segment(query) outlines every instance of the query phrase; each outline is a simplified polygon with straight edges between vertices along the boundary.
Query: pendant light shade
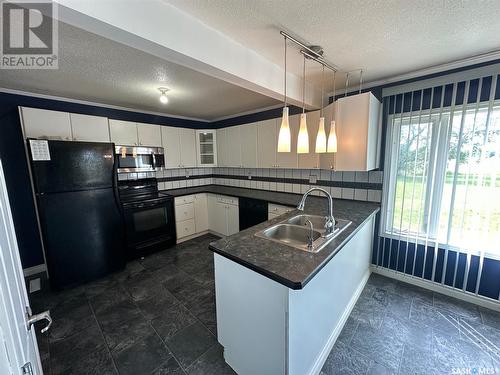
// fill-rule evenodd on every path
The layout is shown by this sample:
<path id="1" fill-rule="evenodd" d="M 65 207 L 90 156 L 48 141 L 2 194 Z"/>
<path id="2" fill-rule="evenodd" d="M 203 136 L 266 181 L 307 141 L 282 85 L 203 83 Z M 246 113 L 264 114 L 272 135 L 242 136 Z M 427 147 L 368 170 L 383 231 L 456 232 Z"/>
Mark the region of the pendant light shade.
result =
<path id="1" fill-rule="evenodd" d="M 316 143 L 315 152 L 318 153 L 326 153 L 327 151 L 327 140 L 325 130 L 324 121 L 325 121 L 324 117 L 321 117 L 319 121 L 319 128 L 316 139 Z"/>
<path id="2" fill-rule="evenodd" d="M 291 134 L 289 124 L 289 108 L 284 106 L 281 124 L 279 132 L 278 141 L 278 152 L 291 152 Z"/>
<path id="3" fill-rule="evenodd" d="M 327 150 L 328 153 L 333 153 L 337 152 L 337 138 L 335 126 L 335 122 L 333 119 L 331 122 L 330 131 L 328 139 Z"/>
<path id="4" fill-rule="evenodd" d="M 308 135 L 307 126 L 306 114 L 302 113 L 300 117 L 300 126 L 298 135 L 297 148 L 297 153 L 309 153 L 309 139 Z"/>

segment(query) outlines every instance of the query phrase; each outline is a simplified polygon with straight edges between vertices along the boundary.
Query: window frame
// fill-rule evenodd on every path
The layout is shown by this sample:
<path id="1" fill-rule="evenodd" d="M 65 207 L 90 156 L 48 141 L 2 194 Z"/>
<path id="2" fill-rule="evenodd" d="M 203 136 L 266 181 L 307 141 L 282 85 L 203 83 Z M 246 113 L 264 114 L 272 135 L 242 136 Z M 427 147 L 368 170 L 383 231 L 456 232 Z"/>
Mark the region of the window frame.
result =
<path id="1" fill-rule="evenodd" d="M 390 114 L 387 117 L 387 123 L 385 165 L 386 172 L 383 184 L 383 192 L 381 212 L 382 216 L 380 223 L 379 235 L 383 237 L 398 240 L 405 240 L 427 246 L 443 246 L 452 251 L 463 252 L 462 248 L 449 244 L 444 244 L 439 238 L 439 222 L 449 154 L 450 133 L 452 126 L 453 117 L 461 111 L 463 117 L 470 110 L 480 111 L 482 109 L 494 110 L 490 102 L 483 102 L 478 105 L 473 103 L 458 106 L 459 112 L 453 105 L 436 109 L 418 110 L 419 116 L 414 115 L 416 111 Z M 422 228 L 421 232 L 400 231 L 394 229 L 394 221 L 396 182 L 402 123 L 404 126 L 404 120 L 423 122 L 427 117 L 432 124 L 430 157 L 426 173 L 425 198 Z M 492 258 L 500 259 L 500 255 L 496 253 L 484 252 L 478 249 L 467 249 L 467 254 L 478 255 L 484 254 Z M 400 121 L 395 121 L 398 117 Z"/>

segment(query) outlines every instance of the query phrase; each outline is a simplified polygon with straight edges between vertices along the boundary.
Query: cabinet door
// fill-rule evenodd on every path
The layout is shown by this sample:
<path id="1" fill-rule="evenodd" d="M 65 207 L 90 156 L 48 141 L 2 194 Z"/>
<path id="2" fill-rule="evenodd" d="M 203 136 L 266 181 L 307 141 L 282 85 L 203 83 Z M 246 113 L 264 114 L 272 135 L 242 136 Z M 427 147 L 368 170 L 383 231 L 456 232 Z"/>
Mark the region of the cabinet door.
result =
<path id="1" fill-rule="evenodd" d="M 217 148 L 216 131 L 214 130 L 197 130 L 196 133 L 197 157 L 198 155 L 197 165 L 201 167 L 208 167 L 217 165 L 217 153 L 216 146 Z"/>
<path id="2" fill-rule="evenodd" d="M 76 141 L 103 142 L 110 142 L 108 119 L 105 117 L 93 116 L 71 113 L 70 116 L 73 140 Z"/>
<path id="3" fill-rule="evenodd" d="M 118 145 L 138 145 L 137 134 L 137 124 L 134 122 L 123 121 L 110 119 L 109 121 L 110 135 L 111 141 Z"/>
<path id="4" fill-rule="evenodd" d="M 179 132 L 179 128 L 172 127 L 166 126 L 161 126 L 161 134 L 162 146 L 164 149 L 165 162 L 166 168 L 177 168 L 181 166 L 180 155 L 180 147 L 179 138 L 180 140 Z"/>
<path id="5" fill-rule="evenodd" d="M 196 138 L 194 129 L 189 129 L 179 128 L 180 140 L 180 155 L 181 163 L 180 163 L 182 167 L 195 167 L 197 158 L 196 155 Z"/>
<path id="6" fill-rule="evenodd" d="M 214 206 L 214 210 L 213 214 L 211 213 L 210 221 L 213 222 L 211 225 L 214 231 L 223 235 L 227 235 L 227 229 L 226 210 L 226 206 L 228 205 L 222 202 L 216 201 Z"/>
<path id="7" fill-rule="evenodd" d="M 216 212 L 217 210 L 216 205 L 217 203 L 216 196 L 212 194 L 206 194 L 207 196 L 207 201 L 208 223 L 208 229 L 212 231 L 216 231 L 216 221 L 217 223 Z"/>
<path id="8" fill-rule="evenodd" d="M 240 125 L 241 149 L 241 163 L 243 167 L 248 168 L 257 168 L 257 131 L 258 123 L 251 123 L 251 124 Z"/>
<path id="9" fill-rule="evenodd" d="M 218 129 L 216 133 L 217 141 L 217 165 L 221 167 L 224 167 L 228 165 L 227 150 L 227 139 L 226 134 L 227 136 L 227 130 L 225 129 Z"/>
<path id="10" fill-rule="evenodd" d="M 257 134 L 258 144 L 258 168 L 273 168 L 276 166 L 277 142 L 276 123 L 277 119 L 270 119 L 258 123 L 258 130 Z"/>
<path id="11" fill-rule="evenodd" d="M 199 193 L 201 194 L 196 194 L 194 198 L 195 224 L 196 231 L 197 233 L 205 231 L 209 229 L 208 222 L 208 209 L 207 194 L 203 193 Z"/>
<path id="12" fill-rule="evenodd" d="M 70 118 L 69 113 L 65 112 L 53 111 L 34 108 L 22 107 L 22 114 L 25 136 L 35 138 L 44 138 L 64 140 L 72 140 Z"/>
<path id="13" fill-rule="evenodd" d="M 226 143 L 227 159 L 228 165 L 226 166 L 233 167 L 241 167 L 242 163 L 241 162 L 241 139 L 240 126 L 234 126 L 226 128 Z"/>
<path id="14" fill-rule="evenodd" d="M 289 123 L 291 135 L 291 152 L 287 153 L 276 152 L 277 167 L 282 168 L 298 168 L 297 143 L 298 132 L 299 128 L 300 114 L 289 116 Z M 281 124 L 281 118 L 276 123 L 276 134 L 279 135 L 279 131 Z"/>
<path id="15" fill-rule="evenodd" d="M 309 153 L 305 154 L 298 154 L 299 168 L 304 169 L 308 169 L 319 168 L 319 154 L 315 153 L 316 138 L 319 126 L 320 111 L 316 111 L 312 112 L 307 112 L 307 125 L 309 141 Z"/>
<path id="16" fill-rule="evenodd" d="M 152 124 L 137 123 L 138 143 L 142 146 L 146 146 L 161 147 L 162 143 L 161 134 L 161 126 Z"/>
<path id="17" fill-rule="evenodd" d="M 336 170 L 345 171 L 365 171 L 376 168 L 377 164 L 378 126 L 379 113 L 381 105 L 374 95 L 368 92 L 361 94 L 349 96 L 338 100 L 338 120 L 337 125 L 338 151 L 336 157 Z"/>
<path id="18" fill-rule="evenodd" d="M 239 230 L 239 207 L 234 205 L 230 204 L 226 205 L 226 213 L 227 231 L 227 235 L 231 235 L 237 233 Z"/>

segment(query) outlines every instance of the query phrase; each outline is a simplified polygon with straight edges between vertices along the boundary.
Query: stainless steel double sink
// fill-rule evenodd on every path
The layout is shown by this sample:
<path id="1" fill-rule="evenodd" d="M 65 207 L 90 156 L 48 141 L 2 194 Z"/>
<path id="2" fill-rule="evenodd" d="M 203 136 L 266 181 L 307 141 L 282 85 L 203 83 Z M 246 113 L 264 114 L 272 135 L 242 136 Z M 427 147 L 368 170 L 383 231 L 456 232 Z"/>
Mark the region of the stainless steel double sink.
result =
<path id="1" fill-rule="evenodd" d="M 290 246 L 294 248 L 309 252 L 316 253 L 320 251 L 346 228 L 353 222 L 345 220 L 340 219 L 336 220 L 335 227 L 333 233 L 327 235 L 325 232 L 325 224 L 326 220 L 325 216 L 308 215 L 305 214 L 301 215 L 297 215 L 256 233 L 255 235 L 272 241 Z M 312 246 L 309 246 L 309 238 L 312 237 Z M 311 232 L 310 224 L 312 222 L 313 229 Z"/>

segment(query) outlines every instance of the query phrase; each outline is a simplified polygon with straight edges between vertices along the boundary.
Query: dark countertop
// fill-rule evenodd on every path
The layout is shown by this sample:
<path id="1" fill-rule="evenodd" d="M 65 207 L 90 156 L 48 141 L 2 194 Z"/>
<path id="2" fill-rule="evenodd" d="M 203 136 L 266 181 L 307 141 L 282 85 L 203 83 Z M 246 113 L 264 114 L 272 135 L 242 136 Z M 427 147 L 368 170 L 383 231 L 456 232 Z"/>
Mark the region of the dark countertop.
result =
<path id="1" fill-rule="evenodd" d="M 342 248 L 357 232 L 368 219 L 378 212 L 380 208 L 379 203 L 334 199 L 333 204 L 335 218 L 349 220 L 353 223 L 348 227 L 318 253 L 310 253 L 255 236 L 257 232 L 302 212 L 297 210 L 260 224 L 214 242 L 210 243 L 210 249 L 215 252 L 286 286 L 292 289 L 302 289 Z M 215 185 L 200 186 L 170 190 L 166 192 L 174 197 L 199 193 L 210 193 L 238 197 L 249 197 L 283 205 L 296 206 L 300 200 L 302 194 L 297 194 Z M 307 198 L 304 213 L 316 215 L 327 215 L 327 202 L 325 198 L 311 195 Z"/>

